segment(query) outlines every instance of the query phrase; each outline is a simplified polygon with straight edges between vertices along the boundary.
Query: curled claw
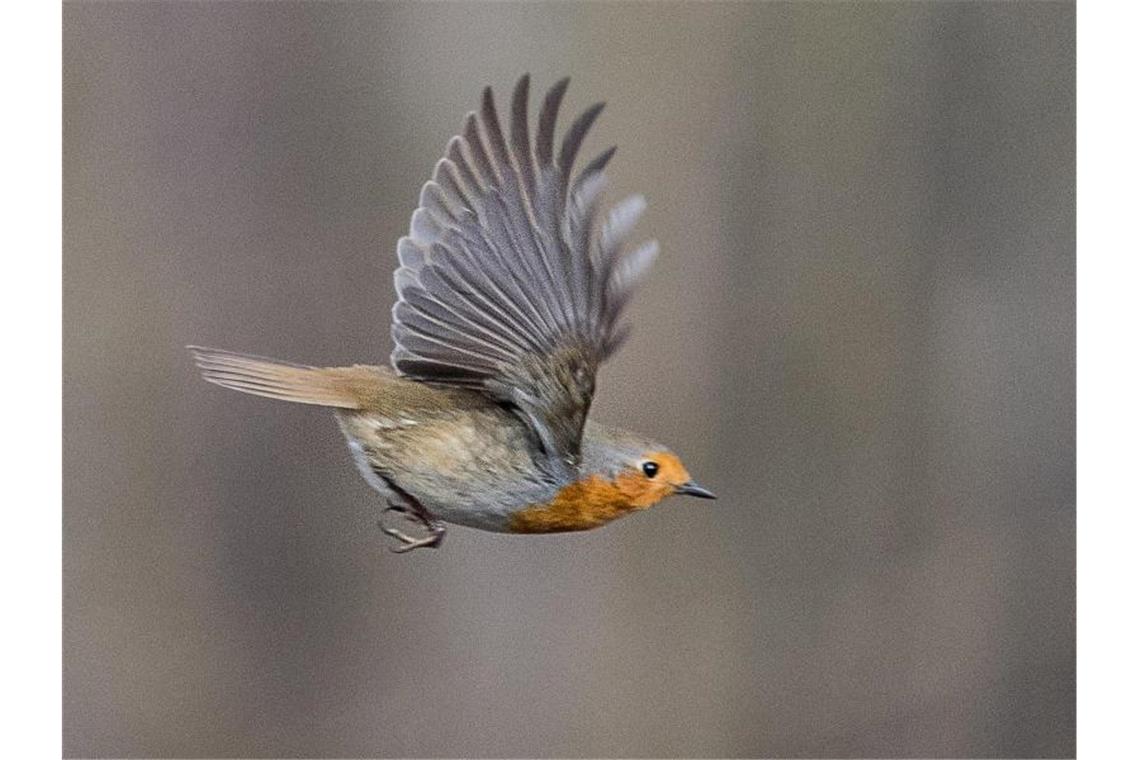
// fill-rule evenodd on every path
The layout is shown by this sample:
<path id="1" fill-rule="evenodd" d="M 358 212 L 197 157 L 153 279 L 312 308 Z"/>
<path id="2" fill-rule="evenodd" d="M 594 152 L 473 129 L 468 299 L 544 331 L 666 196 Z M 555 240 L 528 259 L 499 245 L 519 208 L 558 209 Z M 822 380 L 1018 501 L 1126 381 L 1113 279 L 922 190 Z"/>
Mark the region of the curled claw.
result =
<path id="1" fill-rule="evenodd" d="M 397 539 L 402 543 L 389 548 L 393 553 L 405 553 L 415 549 L 428 547 L 437 548 L 441 545 L 446 530 L 440 525 L 429 525 L 431 532 L 428 536 L 417 539 L 394 528 L 382 527 L 384 533 Z"/>

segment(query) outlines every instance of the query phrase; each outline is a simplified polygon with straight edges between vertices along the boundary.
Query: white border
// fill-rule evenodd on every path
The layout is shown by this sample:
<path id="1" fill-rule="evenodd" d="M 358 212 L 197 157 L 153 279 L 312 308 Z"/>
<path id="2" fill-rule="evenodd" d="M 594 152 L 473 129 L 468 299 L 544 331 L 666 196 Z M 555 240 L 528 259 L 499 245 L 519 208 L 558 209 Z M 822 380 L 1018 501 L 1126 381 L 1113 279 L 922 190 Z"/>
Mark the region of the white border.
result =
<path id="1" fill-rule="evenodd" d="M 3 161 L 4 257 L 0 322 L 3 326 L 3 429 L 0 439 L 4 466 L 2 575 L 4 586 L 3 650 L 8 670 L 0 710 L 4 718 L 4 755 L 10 757 L 58 757 L 62 754 L 61 615 L 61 295 L 61 5 L 49 3 L 16 3 L 4 8 L 5 41 L 0 47 L 0 68 L 4 76 Z"/>
<path id="2" fill-rule="evenodd" d="M 1140 502 L 1131 468 L 1137 467 L 1138 443 L 1136 354 L 1140 344 L 1136 305 L 1140 292 L 1136 261 L 1140 254 L 1137 148 L 1140 137 L 1136 116 L 1138 19 L 1135 3 L 1078 3 L 1078 193 L 1077 207 L 1078 257 L 1077 277 L 1078 393 L 1077 488 L 1078 606 L 1078 755 L 1088 758 L 1118 757 L 1135 744 L 1138 633 L 1136 623 L 1135 553 L 1140 551 L 1137 514 Z"/>

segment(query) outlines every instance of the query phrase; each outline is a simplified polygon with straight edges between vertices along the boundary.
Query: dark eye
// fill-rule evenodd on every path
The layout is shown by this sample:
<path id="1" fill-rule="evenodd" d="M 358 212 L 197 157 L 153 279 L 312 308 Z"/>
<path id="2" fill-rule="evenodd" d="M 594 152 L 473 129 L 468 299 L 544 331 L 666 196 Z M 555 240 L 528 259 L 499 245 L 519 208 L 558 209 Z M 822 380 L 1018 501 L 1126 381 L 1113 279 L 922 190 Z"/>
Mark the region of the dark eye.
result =
<path id="1" fill-rule="evenodd" d="M 642 469 L 647 478 L 653 478 L 659 473 L 659 465 L 655 462 L 651 461 L 647 461 L 642 464 Z"/>

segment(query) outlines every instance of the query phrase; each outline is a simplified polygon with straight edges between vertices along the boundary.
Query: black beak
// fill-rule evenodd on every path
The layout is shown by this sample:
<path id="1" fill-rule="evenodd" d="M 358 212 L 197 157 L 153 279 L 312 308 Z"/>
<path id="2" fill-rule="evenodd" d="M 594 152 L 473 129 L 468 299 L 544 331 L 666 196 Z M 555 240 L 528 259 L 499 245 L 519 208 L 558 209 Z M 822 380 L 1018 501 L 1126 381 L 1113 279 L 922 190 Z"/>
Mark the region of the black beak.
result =
<path id="1" fill-rule="evenodd" d="M 707 499 L 717 499 L 716 495 L 712 492 L 693 481 L 690 481 L 676 487 L 675 493 Z"/>

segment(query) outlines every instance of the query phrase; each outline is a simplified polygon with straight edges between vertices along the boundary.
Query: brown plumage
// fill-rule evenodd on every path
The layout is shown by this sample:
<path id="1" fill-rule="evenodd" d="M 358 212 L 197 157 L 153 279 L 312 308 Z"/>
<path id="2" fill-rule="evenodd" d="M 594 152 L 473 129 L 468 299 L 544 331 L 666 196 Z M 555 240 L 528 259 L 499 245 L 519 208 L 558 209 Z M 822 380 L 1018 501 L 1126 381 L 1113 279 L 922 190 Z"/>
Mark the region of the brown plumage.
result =
<path id="1" fill-rule="evenodd" d="M 600 222 L 597 203 L 613 148 L 596 157 L 576 178 L 571 171 L 581 143 L 603 106 L 593 105 L 572 124 L 555 153 L 554 128 L 568 80 L 558 82 L 544 99 L 532 148 L 527 119 L 529 78 L 524 75 L 513 92 L 509 136 L 502 131 L 490 89 L 485 90 L 480 112 L 468 115 L 462 133 L 451 140 L 430 181 L 424 187 L 407 236 L 398 241 L 397 302 L 393 309 L 393 370 L 374 366 L 318 368 L 204 348 L 191 347 L 207 382 L 254 395 L 333 408 L 363 477 L 388 499 L 389 507 L 428 529 L 427 536 L 415 537 L 391 527 L 384 529 L 407 549 L 440 544 L 444 521 L 495 531 L 553 532 L 591 528 L 677 493 L 713 496 L 692 482 L 679 459 L 662 446 L 634 434 L 598 425 L 588 418 L 598 366 L 618 348 L 629 332 L 621 320 L 632 290 L 657 254 L 653 241 L 625 252 L 625 242 L 645 204 L 639 195 L 620 203 Z"/>

